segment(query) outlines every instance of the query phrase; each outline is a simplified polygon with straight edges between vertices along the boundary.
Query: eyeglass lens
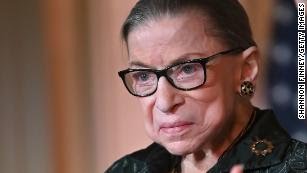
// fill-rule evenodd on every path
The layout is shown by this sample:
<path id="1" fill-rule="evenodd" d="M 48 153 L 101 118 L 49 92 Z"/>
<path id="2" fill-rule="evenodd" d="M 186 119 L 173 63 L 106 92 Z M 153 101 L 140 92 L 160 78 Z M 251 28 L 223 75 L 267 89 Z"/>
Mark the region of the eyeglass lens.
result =
<path id="1" fill-rule="evenodd" d="M 198 86 L 203 84 L 205 79 L 205 74 L 203 65 L 199 63 L 184 63 L 186 64 L 181 64 L 174 66 L 170 68 L 166 71 L 167 78 L 172 85 L 179 89 L 187 90 L 188 89 L 194 88 Z M 141 70 L 139 71 L 133 71 L 126 74 L 124 79 L 127 87 L 131 93 L 140 96 L 145 96 L 154 93 L 157 88 L 158 82 L 158 77 L 156 73 L 152 71 Z"/>

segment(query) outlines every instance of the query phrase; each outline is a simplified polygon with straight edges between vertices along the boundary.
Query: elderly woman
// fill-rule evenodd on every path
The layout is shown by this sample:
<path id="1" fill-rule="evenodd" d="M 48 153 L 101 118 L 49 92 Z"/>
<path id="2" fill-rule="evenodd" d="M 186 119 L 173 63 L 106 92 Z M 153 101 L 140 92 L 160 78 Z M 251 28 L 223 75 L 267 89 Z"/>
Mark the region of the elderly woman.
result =
<path id="1" fill-rule="evenodd" d="M 145 149 L 137 151 L 124 157 L 113 164 L 106 172 L 131 172 L 148 173 L 186 172 L 190 173 L 201 172 L 234 172 L 238 165 L 244 165 L 244 172 L 307 172 L 307 145 L 291 138 L 278 123 L 273 112 L 269 110 L 260 110 L 251 104 L 250 99 L 254 94 L 257 76 L 259 69 L 259 53 L 256 45 L 252 37 L 247 15 L 237 0 L 140 0 L 131 11 L 122 28 L 122 35 L 127 46 L 129 57 L 129 68 L 119 72 L 125 86 L 130 93 L 138 98 L 145 114 L 145 125 L 148 136 L 155 142 Z"/>

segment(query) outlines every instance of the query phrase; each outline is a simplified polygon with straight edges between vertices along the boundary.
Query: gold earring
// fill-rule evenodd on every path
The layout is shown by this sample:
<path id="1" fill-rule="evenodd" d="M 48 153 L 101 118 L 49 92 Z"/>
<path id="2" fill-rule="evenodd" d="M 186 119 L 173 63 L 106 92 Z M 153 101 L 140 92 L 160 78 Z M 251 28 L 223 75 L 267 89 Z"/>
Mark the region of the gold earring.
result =
<path id="1" fill-rule="evenodd" d="M 241 84 L 241 88 L 240 95 L 243 96 L 249 96 L 249 97 L 253 96 L 254 92 L 255 92 L 255 88 L 253 84 L 249 81 L 245 81 Z"/>

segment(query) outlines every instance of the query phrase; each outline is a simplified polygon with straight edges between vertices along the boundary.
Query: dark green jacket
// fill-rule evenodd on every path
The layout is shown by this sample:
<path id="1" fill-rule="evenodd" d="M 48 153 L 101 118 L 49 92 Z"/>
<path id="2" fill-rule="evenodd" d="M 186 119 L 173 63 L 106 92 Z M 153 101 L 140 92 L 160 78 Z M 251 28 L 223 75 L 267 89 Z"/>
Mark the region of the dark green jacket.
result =
<path id="1" fill-rule="evenodd" d="M 269 110 L 261 110 L 257 109 L 255 121 L 250 128 L 233 147 L 221 156 L 218 161 L 208 172 L 211 173 L 220 173 L 229 172 L 232 167 L 237 164 L 244 164 L 244 172 L 257 173 L 290 173 L 294 172 L 301 173 L 307 173 L 307 144 L 290 138 L 290 137 L 287 133 L 278 123 L 273 112 Z M 161 146 L 155 143 L 153 143 L 145 149 L 137 151 L 122 158 L 114 163 L 105 173 L 168 173 L 175 169 L 180 173 L 180 167 L 181 157 L 170 154 L 168 151 Z M 273 148 L 269 146 L 272 144 Z"/>

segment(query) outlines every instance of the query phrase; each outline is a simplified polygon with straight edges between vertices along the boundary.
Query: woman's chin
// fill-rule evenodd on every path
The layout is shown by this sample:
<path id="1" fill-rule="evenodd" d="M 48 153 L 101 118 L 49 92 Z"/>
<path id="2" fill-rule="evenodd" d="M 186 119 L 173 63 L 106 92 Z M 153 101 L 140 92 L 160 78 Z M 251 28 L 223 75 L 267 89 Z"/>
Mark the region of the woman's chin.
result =
<path id="1" fill-rule="evenodd" d="M 193 146 L 192 145 L 185 142 L 179 141 L 175 141 L 177 142 L 165 143 L 167 144 L 162 144 L 171 154 L 176 155 L 186 155 L 191 153 L 195 150 Z"/>

